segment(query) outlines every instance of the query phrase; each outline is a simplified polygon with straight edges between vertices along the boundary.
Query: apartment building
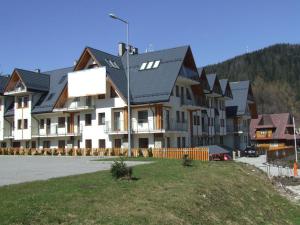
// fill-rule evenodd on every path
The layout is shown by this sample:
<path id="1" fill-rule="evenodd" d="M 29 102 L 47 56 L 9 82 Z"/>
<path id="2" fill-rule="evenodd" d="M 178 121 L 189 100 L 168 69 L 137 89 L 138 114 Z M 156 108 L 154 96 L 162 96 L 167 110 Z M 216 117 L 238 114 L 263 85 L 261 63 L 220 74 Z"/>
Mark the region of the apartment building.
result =
<path id="1" fill-rule="evenodd" d="M 72 67 L 43 72 L 15 69 L 10 77 L 1 77 L 0 83 L 1 105 L 0 124 L 2 133 L 0 133 L 2 147 L 45 148 L 127 148 L 128 141 L 127 99 L 130 98 L 131 105 L 132 147 L 147 148 L 174 147 L 191 147 L 212 144 L 222 144 L 227 134 L 226 127 L 225 101 L 232 98 L 230 87 L 227 82 L 223 92 L 221 83 L 215 74 L 207 75 L 203 69 L 197 69 L 191 48 L 187 46 L 139 54 L 136 48 L 130 47 L 130 96 L 127 96 L 126 55 L 125 44 L 119 43 L 118 55 L 114 55 L 89 47 L 84 49 L 76 64 Z"/>
<path id="2" fill-rule="evenodd" d="M 233 98 L 225 101 L 227 122 L 227 134 L 224 140 L 224 145 L 228 146 L 231 149 L 244 150 L 250 143 L 250 135 L 249 131 L 251 118 L 257 118 L 256 104 L 255 103 L 251 85 L 250 81 L 241 81 L 237 82 L 229 82 L 230 88 L 231 89 Z"/>

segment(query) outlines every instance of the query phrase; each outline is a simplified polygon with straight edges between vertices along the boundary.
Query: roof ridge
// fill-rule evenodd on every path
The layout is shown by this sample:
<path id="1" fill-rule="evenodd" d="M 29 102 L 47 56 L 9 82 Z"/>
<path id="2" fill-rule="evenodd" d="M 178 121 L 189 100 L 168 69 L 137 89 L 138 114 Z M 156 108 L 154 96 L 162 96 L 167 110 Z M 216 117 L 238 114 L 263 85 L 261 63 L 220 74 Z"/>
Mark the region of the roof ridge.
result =
<path id="1" fill-rule="evenodd" d="M 46 73 L 52 72 L 65 69 L 74 68 L 74 66 L 69 66 L 67 67 L 59 68 L 47 71 L 43 72 Z M 48 73 L 47 75 L 49 75 Z"/>

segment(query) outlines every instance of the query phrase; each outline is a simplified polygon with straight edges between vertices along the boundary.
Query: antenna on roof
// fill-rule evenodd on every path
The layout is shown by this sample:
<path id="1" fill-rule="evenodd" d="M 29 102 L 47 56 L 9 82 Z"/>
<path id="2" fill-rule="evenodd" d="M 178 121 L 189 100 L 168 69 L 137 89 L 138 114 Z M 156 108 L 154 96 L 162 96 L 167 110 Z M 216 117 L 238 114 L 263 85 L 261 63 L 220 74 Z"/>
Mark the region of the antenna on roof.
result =
<path id="1" fill-rule="evenodd" d="M 148 49 L 147 47 L 145 52 L 147 53 L 148 52 L 153 52 L 154 51 L 153 44 L 150 43 L 148 47 Z"/>

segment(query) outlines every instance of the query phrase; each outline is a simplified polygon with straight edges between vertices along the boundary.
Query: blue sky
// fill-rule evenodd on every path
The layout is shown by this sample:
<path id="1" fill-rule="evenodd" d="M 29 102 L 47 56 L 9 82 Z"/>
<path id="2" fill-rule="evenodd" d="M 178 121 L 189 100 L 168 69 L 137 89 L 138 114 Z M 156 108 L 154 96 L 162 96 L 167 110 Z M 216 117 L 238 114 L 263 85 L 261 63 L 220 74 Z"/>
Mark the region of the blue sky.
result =
<path id="1" fill-rule="evenodd" d="M 187 0 L 183 1 L 161 0 L 144 1 L 140 0 L 28 0 L 0 0 L 0 72 L 10 74 L 15 67 L 33 70 L 38 67 L 43 71 L 64 67 L 72 65 L 74 60 L 78 58 L 85 46 L 89 46 L 116 54 L 118 41 L 125 41 L 125 28 L 123 24 L 108 17 L 108 13 L 113 12 L 130 21 L 130 34 L 131 44 L 139 48 L 139 52 L 144 52 L 150 45 L 153 50 L 156 50 L 190 44 L 197 64 L 201 66 L 219 62 L 244 53 L 248 50 L 253 51 L 277 43 L 300 43 L 300 1 L 296 0 L 212 0 L 205 1 L 199 0 Z"/>

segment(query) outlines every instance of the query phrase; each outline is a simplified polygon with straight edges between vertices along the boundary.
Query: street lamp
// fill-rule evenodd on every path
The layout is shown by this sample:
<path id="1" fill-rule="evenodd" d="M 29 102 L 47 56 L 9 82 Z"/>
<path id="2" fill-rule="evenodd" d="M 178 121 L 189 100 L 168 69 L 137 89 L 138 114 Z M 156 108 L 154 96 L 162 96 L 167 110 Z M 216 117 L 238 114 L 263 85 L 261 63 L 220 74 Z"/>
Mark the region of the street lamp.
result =
<path id="1" fill-rule="evenodd" d="M 126 35 L 127 41 L 126 45 L 127 45 L 126 49 L 127 65 L 127 95 L 128 113 L 128 157 L 131 157 L 131 119 L 130 100 L 130 80 L 129 61 L 129 23 L 125 20 L 118 17 L 115 14 L 111 13 L 108 15 L 113 19 L 115 19 L 120 21 L 126 24 Z"/>

